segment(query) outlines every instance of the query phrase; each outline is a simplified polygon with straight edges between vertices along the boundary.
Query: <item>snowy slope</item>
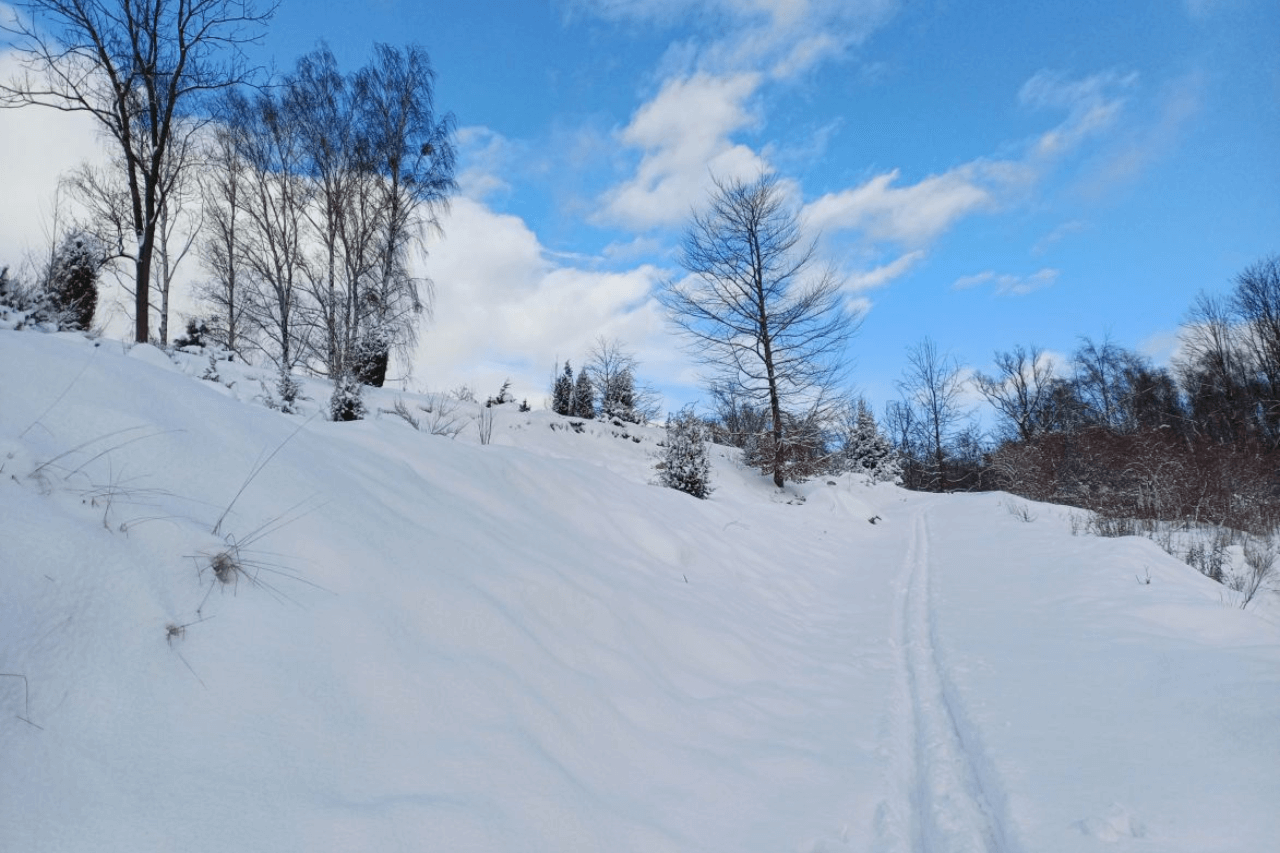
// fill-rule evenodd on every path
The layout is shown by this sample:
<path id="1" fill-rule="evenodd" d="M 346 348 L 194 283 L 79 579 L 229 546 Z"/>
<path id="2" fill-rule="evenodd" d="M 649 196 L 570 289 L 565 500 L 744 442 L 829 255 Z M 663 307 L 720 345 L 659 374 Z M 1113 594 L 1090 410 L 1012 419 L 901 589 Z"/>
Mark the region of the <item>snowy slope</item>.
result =
<path id="1" fill-rule="evenodd" d="M 222 384 L 200 380 L 202 359 L 77 337 L 0 331 L 0 669 L 0 694 L 0 850 L 595 851 L 908 851 L 1271 850 L 1280 834 L 1280 629 L 1259 616 L 1227 606 L 1218 587 L 1144 541 L 1073 538 L 1062 508 L 1040 507 L 1029 525 L 1008 514 L 999 495 L 929 497 L 844 480 L 811 482 L 779 494 L 721 453 L 709 502 L 650 485 L 659 430 L 587 424 L 579 434 L 551 413 L 496 409 L 492 443 L 480 445 L 477 406 L 458 409 L 467 426 L 454 440 L 417 431 L 392 415 L 342 425 L 264 409 L 253 370 L 227 364 Z M 274 451 L 214 534 L 213 528 L 257 464 Z M 396 394 L 370 393 L 371 408 L 391 410 Z M 403 394 L 410 409 L 439 402 Z"/>

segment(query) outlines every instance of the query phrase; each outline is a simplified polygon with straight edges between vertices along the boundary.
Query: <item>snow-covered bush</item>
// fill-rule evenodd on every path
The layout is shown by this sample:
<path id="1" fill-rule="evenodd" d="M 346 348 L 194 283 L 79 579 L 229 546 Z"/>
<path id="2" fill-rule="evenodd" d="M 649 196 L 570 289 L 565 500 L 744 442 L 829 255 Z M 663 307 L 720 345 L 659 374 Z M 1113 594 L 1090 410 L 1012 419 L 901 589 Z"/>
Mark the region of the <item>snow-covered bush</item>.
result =
<path id="1" fill-rule="evenodd" d="M 194 347 L 203 348 L 208 344 L 211 333 L 208 321 L 203 318 L 191 318 L 187 320 L 185 333 L 173 341 L 173 346 L 178 349 L 182 349 L 186 347 Z"/>
<path id="2" fill-rule="evenodd" d="M 666 426 L 665 450 L 661 472 L 661 481 L 664 486 L 682 491 L 701 499 L 707 498 L 712 492 L 710 484 L 709 428 L 703 420 L 695 415 L 691 407 L 687 407 L 679 412 L 669 415 Z"/>
<path id="3" fill-rule="evenodd" d="M 296 412 L 295 403 L 301 391 L 301 386 L 286 369 L 282 368 L 279 375 L 277 385 L 277 391 L 280 397 L 280 410 L 288 415 Z"/>
<path id="4" fill-rule="evenodd" d="M 361 384 L 356 377 L 345 377 L 336 383 L 330 401 L 330 416 L 333 421 L 351 421 L 364 419 L 366 412 L 366 408 L 361 395 Z"/>

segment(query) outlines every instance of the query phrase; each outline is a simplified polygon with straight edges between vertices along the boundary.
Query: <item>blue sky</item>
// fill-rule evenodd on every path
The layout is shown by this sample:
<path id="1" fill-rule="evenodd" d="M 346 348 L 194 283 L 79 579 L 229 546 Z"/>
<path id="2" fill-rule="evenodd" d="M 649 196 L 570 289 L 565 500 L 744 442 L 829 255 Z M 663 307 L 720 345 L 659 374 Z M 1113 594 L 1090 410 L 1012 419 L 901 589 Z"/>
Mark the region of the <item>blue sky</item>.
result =
<path id="1" fill-rule="evenodd" d="M 284 1 L 261 50 L 282 69 L 323 38 L 349 69 L 364 62 L 374 41 L 424 44 L 436 66 L 438 105 L 458 118 L 462 192 L 426 265 L 438 285 L 437 317 L 425 334 L 411 384 L 436 388 L 468 382 L 488 394 L 508 375 L 522 393 L 539 396 L 557 358 L 580 358 L 597 334 L 621 337 L 674 404 L 698 398 L 697 379 L 665 327 L 651 291 L 679 272 L 674 249 L 691 210 L 705 199 L 711 175 L 751 177 L 763 169 L 777 174 L 867 317 L 851 348 L 855 382 L 878 408 L 894 394 L 906 347 L 927 335 L 975 369 L 987 368 L 993 350 L 1030 342 L 1065 355 L 1080 335 L 1104 336 L 1166 360 L 1181 317 L 1198 290 L 1223 291 L 1240 268 L 1280 248 L 1280 7 L 1271 0 L 1134 0 L 1068 3 L 781 0 L 574 0 L 449 3 L 378 0 L 362 4 Z M 0 181 L 19 167 L 6 156 Z"/>

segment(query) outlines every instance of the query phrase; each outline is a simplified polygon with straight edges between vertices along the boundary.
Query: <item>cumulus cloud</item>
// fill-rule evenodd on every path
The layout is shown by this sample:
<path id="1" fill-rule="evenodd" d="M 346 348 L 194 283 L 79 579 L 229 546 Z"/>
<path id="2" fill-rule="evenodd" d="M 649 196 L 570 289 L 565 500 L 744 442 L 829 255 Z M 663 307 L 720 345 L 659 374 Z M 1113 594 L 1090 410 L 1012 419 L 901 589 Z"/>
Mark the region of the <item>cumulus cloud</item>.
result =
<path id="1" fill-rule="evenodd" d="M 665 272 L 648 264 L 620 272 L 600 271 L 553 256 L 541 246 L 537 237 L 520 218 L 495 212 L 476 199 L 457 198 L 444 224 L 445 237 L 432 245 L 424 269 L 437 285 L 435 321 L 425 327 L 413 364 L 414 382 L 439 391 L 467 382 L 483 393 L 493 393 L 505 378 L 512 379 L 516 395 L 540 404 L 556 360 L 581 358 L 598 335 L 619 338 L 637 352 L 647 376 L 667 378 L 677 369 L 659 306 L 650 294 Z"/>
<path id="2" fill-rule="evenodd" d="M 992 284 L 996 295 L 1025 295 L 1052 285 L 1061 273 L 1058 269 L 1044 268 L 1034 273 L 1023 276 L 1008 274 L 998 274 L 993 271 L 985 271 L 974 275 L 964 276 L 954 281 L 952 288 L 958 290 L 970 289 L 983 285 Z"/>
<path id="3" fill-rule="evenodd" d="M 638 109 L 627 126 L 617 133 L 620 143 L 644 152 L 634 175 L 605 194 L 599 221 L 641 229 L 678 223 L 688 217 L 691 208 L 703 201 L 713 178 L 749 178 L 769 169 L 764 159 L 749 147 L 731 140 L 734 133 L 755 126 L 760 119 L 751 102 L 761 82 L 760 75 L 747 72 L 725 76 L 697 73 L 689 77 L 669 80 L 655 97 Z"/>

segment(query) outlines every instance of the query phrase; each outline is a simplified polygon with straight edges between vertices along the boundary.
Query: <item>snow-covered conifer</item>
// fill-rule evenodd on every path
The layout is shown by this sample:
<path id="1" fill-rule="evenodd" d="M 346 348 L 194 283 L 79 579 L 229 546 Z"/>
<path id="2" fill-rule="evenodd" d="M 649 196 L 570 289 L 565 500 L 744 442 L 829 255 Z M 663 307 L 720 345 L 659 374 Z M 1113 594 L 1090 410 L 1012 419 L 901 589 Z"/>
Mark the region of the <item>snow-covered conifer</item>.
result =
<path id="1" fill-rule="evenodd" d="M 586 369 L 581 369 L 578 374 L 573 390 L 572 402 L 570 408 L 570 414 L 574 417 L 593 419 L 595 415 L 595 408 L 594 391 L 590 377 Z"/>
<path id="2" fill-rule="evenodd" d="M 687 407 L 679 412 L 669 415 L 666 426 L 665 451 L 661 476 L 662 485 L 682 491 L 701 499 L 707 498 L 712 491 L 710 484 L 709 426 L 700 418 L 695 415 L 691 407 Z"/>
<path id="3" fill-rule="evenodd" d="M 855 405 L 851 405 L 846 416 L 846 434 L 843 452 L 843 468 L 853 473 L 865 475 L 875 482 L 900 482 L 901 465 L 897 454 L 890 441 L 879 429 L 871 409 L 864 399 L 858 399 Z"/>
<path id="4" fill-rule="evenodd" d="M 566 360 L 563 372 L 558 375 L 554 381 L 553 390 L 552 410 L 557 414 L 567 416 L 571 414 L 573 398 L 573 373 L 570 363 Z"/>
<path id="5" fill-rule="evenodd" d="M 52 309 L 56 312 L 60 325 L 66 328 L 86 330 L 91 327 L 98 296 L 97 289 L 100 254 L 91 238 L 87 234 L 70 234 L 58 248 L 50 265 L 46 286 Z"/>
<path id="6" fill-rule="evenodd" d="M 363 419 L 366 413 L 366 409 L 361 396 L 361 383 L 353 377 L 345 377 L 340 381 L 336 383 L 330 402 L 330 413 L 333 421 L 350 421 Z"/>

